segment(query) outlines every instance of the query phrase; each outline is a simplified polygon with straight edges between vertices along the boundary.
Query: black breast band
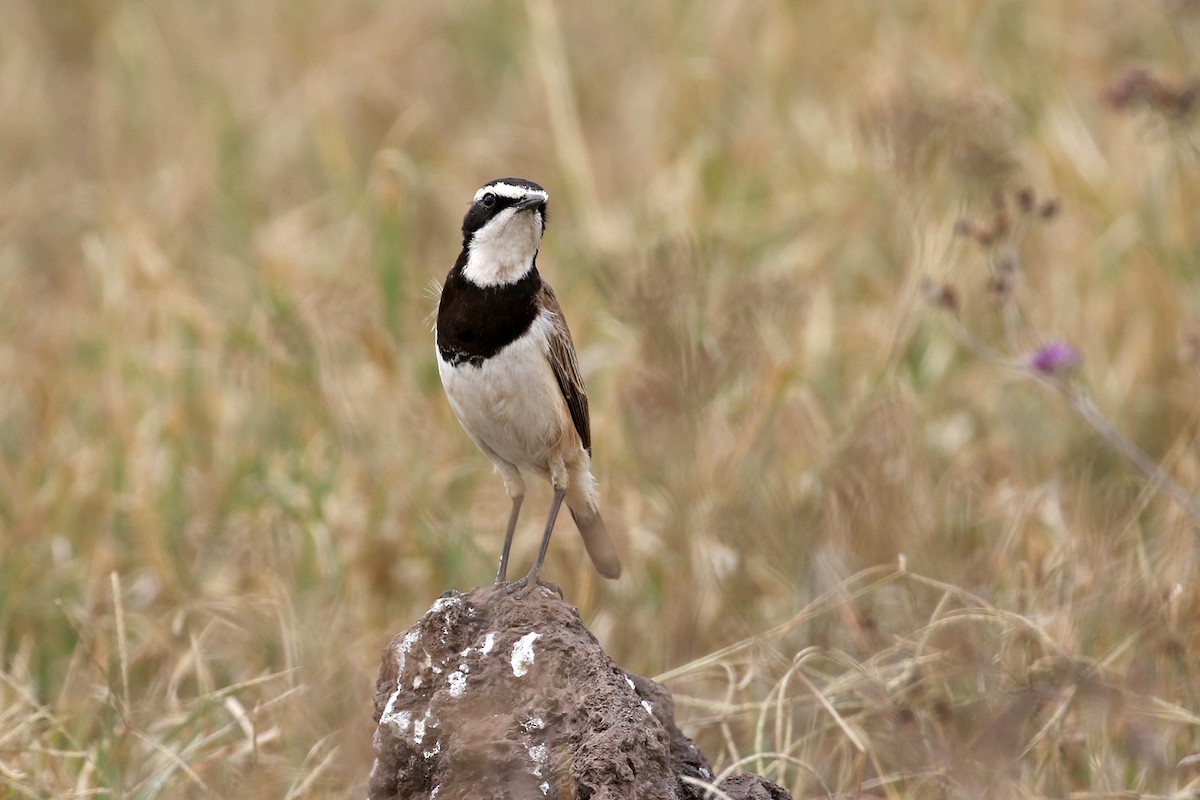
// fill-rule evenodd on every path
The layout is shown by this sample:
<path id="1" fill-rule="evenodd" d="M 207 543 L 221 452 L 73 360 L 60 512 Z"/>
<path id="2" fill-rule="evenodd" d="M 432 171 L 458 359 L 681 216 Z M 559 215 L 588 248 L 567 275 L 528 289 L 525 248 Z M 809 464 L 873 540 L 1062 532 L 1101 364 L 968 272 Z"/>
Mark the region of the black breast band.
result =
<path id="1" fill-rule="evenodd" d="M 499 286 L 481 287 L 468 280 L 463 274 L 467 253 L 465 247 L 447 278 L 440 298 L 437 321 L 437 345 L 443 361 L 455 366 L 465 363 L 478 367 L 528 330 L 538 315 L 536 299 L 543 282 L 535 267 L 518 282 Z"/>

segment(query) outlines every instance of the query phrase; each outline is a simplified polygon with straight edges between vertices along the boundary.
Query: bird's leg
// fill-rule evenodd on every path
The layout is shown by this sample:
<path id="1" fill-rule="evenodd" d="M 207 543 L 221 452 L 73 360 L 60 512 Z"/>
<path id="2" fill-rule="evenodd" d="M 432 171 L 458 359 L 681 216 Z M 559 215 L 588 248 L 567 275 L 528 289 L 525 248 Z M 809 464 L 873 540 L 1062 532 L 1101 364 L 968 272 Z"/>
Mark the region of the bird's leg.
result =
<path id="1" fill-rule="evenodd" d="M 512 500 L 512 504 L 496 578 L 496 584 L 499 585 L 505 582 L 509 555 L 521 506 L 525 495 L 525 483 L 519 469 L 515 466 L 494 455 L 489 453 L 495 466 L 504 478 L 506 492 Z"/>
<path id="2" fill-rule="evenodd" d="M 506 578 L 507 566 L 511 545 L 524 496 L 524 493 L 513 495 L 511 509 L 496 578 L 496 585 L 504 583 Z"/>
<path id="3" fill-rule="evenodd" d="M 539 578 L 557 516 L 566 494 L 566 489 L 555 488 L 549 515 L 543 537 L 535 563 L 529 573 L 524 577 L 506 586 L 504 590 L 519 592 L 518 596 L 523 596 L 539 584 Z M 552 584 L 548 584 L 562 597 L 561 589 Z"/>
<path id="4" fill-rule="evenodd" d="M 535 584 L 541 571 L 558 513 L 565 497 L 566 489 L 555 489 L 547 523 L 536 560 L 530 572 L 526 577 L 527 582 Z"/>

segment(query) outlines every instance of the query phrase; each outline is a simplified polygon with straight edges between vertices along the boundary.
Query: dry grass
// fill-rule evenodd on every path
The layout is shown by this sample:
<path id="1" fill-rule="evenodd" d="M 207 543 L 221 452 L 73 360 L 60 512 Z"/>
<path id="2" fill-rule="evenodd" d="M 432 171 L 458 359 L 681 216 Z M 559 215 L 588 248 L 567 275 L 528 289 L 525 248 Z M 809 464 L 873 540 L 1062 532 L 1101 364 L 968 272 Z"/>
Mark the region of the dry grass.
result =
<path id="1" fill-rule="evenodd" d="M 555 214 L 541 260 L 570 316 L 591 392 L 598 470 L 628 571 L 617 585 L 600 585 L 565 527 L 547 564 L 610 651 L 632 671 L 668 674 L 690 727 L 710 754 L 775 774 L 801 797 L 1194 797 L 1200 789 L 1200 549 L 1195 522 L 1050 391 L 962 346 L 956 327 L 924 301 L 922 286 L 952 284 L 956 312 L 973 336 L 1015 359 L 1050 337 L 1072 342 L 1085 356 L 1080 380 L 1099 412 L 1191 495 L 1200 484 L 1200 282 L 1196 106 L 1200 9 L 1195 2 L 730 3 L 158 2 L 9 0 L 0 29 L 0 612 L 0 796 L 301 797 L 361 795 L 369 765 L 369 699 L 380 647 L 447 587 L 472 587 L 490 577 L 508 504 L 500 483 L 454 423 L 438 385 L 428 324 L 429 284 L 453 263 L 463 203 L 484 179 L 525 174 L 550 188 Z M 1021 259 L 1023 279 L 996 303 L 994 261 L 955 229 L 1026 186 L 1059 202 L 1056 217 L 1003 240 Z M 518 533 L 515 570 L 533 556 L 541 491 Z"/>

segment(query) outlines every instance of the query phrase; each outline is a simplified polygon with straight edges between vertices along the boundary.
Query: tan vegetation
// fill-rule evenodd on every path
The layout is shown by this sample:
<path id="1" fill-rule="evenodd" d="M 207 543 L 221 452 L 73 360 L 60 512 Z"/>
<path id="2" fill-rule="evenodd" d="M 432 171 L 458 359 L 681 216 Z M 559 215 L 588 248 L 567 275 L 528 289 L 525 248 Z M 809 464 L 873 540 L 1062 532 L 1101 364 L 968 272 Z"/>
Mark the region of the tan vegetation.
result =
<path id="1" fill-rule="evenodd" d="M 1084 356 L 1078 379 L 1097 410 L 1193 498 L 1200 483 L 1200 185 L 1196 130 L 1200 4 L 1187 0 L 829 2 L 243 2 L 7 0 L 0 32 L 0 795 L 6 797 L 361 797 L 370 765 L 370 701 L 380 648 L 448 587 L 469 588 L 492 576 L 508 505 L 501 483 L 456 424 L 439 388 L 429 327 L 430 287 L 453 263 L 464 205 L 485 179 L 523 175 L 550 189 L 552 220 L 540 260 L 570 318 L 591 394 L 597 472 L 627 574 L 611 586 L 596 580 L 569 525 L 560 526 L 546 565 L 611 653 L 630 671 L 666 677 L 687 728 L 722 767 L 744 760 L 804 797 L 1194 797 L 1200 789 L 1200 554 L 1196 520 L 1021 366 L 1026 353 L 1050 338 L 1072 343 Z M 513 552 L 516 573 L 532 561 L 548 489 L 532 488 Z M 996 243 L 1020 257 L 1019 280 L 997 287 Z M 1010 360 L 981 359 L 962 330 Z"/>

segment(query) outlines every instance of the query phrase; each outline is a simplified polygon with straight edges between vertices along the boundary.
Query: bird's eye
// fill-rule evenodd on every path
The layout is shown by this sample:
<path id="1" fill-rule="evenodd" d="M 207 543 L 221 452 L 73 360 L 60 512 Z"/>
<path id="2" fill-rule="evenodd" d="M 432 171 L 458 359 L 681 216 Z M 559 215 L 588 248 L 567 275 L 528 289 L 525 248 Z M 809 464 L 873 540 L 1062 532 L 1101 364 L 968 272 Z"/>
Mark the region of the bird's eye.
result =
<path id="1" fill-rule="evenodd" d="M 496 199 L 495 194 L 489 192 L 485 194 L 481 199 L 481 201 L 484 206 L 489 208 L 495 205 Z"/>

